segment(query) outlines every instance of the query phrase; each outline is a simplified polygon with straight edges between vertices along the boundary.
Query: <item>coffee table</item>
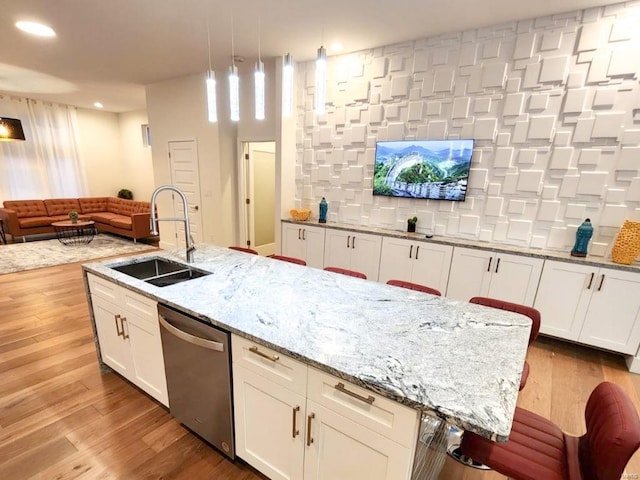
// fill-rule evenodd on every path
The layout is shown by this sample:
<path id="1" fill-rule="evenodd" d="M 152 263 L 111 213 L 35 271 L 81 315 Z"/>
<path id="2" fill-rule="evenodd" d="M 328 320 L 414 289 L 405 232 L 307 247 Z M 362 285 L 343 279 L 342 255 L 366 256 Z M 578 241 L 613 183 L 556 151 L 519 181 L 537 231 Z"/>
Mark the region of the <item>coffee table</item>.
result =
<path id="1" fill-rule="evenodd" d="M 55 222 L 51 224 L 53 225 L 57 238 L 63 245 L 87 245 L 93 240 L 96 233 L 95 222 L 93 221 L 78 221 L 74 223 L 69 220 L 65 221 Z"/>

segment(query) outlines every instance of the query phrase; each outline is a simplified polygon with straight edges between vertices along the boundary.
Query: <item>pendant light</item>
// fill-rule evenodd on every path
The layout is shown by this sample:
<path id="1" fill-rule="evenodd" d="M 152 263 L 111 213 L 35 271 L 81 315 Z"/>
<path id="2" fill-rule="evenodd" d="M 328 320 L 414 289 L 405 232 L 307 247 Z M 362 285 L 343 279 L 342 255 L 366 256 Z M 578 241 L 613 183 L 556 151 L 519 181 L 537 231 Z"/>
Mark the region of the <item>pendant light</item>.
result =
<path id="1" fill-rule="evenodd" d="M 265 120 L 265 80 L 264 65 L 261 59 L 260 29 L 260 20 L 258 20 L 258 60 L 255 67 L 254 78 L 254 82 L 255 92 L 254 96 L 255 106 L 255 120 Z"/>
<path id="2" fill-rule="evenodd" d="M 326 93 L 326 49 L 322 46 L 318 49 L 318 53 L 316 61 L 315 104 L 315 110 L 316 114 L 320 115 L 325 113 Z"/>
<path id="3" fill-rule="evenodd" d="M 283 103 L 282 107 L 284 116 L 291 116 L 293 112 L 293 72 L 294 74 L 293 59 L 289 53 L 284 57 L 283 68 Z"/>
<path id="4" fill-rule="evenodd" d="M 207 74 L 206 83 L 207 102 L 208 120 L 211 124 L 217 122 L 217 108 L 216 85 L 215 74 L 212 69 L 211 60 L 211 45 L 210 38 L 209 19 L 207 14 L 207 31 L 208 49 L 209 69 Z"/>
<path id="5" fill-rule="evenodd" d="M 240 106 L 239 103 L 239 81 L 238 70 L 235 64 L 234 45 L 233 15 L 231 21 L 231 42 L 232 64 L 229 70 L 229 74 L 228 79 L 229 79 L 230 111 L 230 119 L 235 122 L 239 121 Z"/>
<path id="6" fill-rule="evenodd" d="M 19 119 L 3 117 L 0 117 L 0 141 L 7 141 L 20 140 L 24 141 L 25 137 L 21 122 Z"/>

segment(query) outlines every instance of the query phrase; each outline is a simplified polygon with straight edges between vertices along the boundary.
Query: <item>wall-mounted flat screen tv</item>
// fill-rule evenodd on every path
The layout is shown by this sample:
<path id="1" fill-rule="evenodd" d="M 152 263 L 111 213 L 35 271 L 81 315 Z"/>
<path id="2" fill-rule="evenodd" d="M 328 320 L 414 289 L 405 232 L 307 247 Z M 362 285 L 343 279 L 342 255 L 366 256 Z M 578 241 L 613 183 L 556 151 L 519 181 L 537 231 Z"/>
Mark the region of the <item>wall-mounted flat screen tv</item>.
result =
<path id="1" fill-rule="evenodd" d="M 373 184 L 373 194 L 383 196 L 460 201 L 464 201 L 466 195 L 467 185 L 474 143 L 474 139 L 457 139 L 453 140 L 425 140 L 381 141 L 376 144 L 375 164 Z"/>

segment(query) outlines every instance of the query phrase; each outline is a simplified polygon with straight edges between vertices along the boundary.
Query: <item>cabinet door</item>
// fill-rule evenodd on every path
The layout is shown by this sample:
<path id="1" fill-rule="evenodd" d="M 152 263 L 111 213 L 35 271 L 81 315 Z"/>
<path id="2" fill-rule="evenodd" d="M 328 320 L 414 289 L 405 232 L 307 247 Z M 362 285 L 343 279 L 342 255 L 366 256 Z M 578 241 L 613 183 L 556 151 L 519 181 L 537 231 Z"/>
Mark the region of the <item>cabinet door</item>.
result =
<path id="1" fill-rule="evenodd" d="M 352 233 L 351 244 L 351 253 L 350 266 L 347 268 L 364 273 L 368 280 L 377 281 L 378 277 L 382 239 L 381 235 L 375 235 L 359 233 Z"/>
<path id="2" fill-rule="evenodd" d="M 234 363 L 233 370 L 236 447 L 236 454 L 273 480 L 303 479 L 304 445 L 306 423 L 305 398 L 278 385 L 243 367 Z"/>
<path id="3" fill-rule="evenodd" d="M 408 240 L 385 237 L 382 241 L 382 245 L 379 275 L 379 281 L 385 283 L 389 280 L 395 279 L 407 281 L 412 281 L 413 253 L 412 242 Z"/>
<path id="4" fill-rule="evenodd" d="M 304 469 L 304 480 L 409 480 L 413 459 L 411 450 L 369 429 L 310 400 L 307 400 L 307 419 L 310 429 L 307 433 Z"/>
<path id="5" fill-rule="evenodd" d="M 151 324 L 147 321 L 136 316 L 129 312 L 125 316 L 124 325 L 128 332 L 135 375 L 133 382 L 149 394 L 165 405 L 169 407 L 165 371 L 159 323 Z"/>
<path id="6" fill-rule="evenodd" d="M 563 262 L 547 260 L 544 265 L 534 305 L 541 313 L 541 325 L 540 332 L 546 334 L 574 341 L 578 340 L 586 313 L 598 270 L 594 267 Z"/>
<path id="7" fill-rule="evenodd" d="M 580 342 L 622 353 L 636 355 L 640 341 L 640 324 L 638 320 L 640 315 L 640 277 L 637 273 L 601 268 L 593 285 L 591 298 L 582 330 L 579 338 Z"/>
<path id="8" fill-rule="evenodd" d="M 481 250 L 455 247 L 453 253 L 446 296 L 462 301 L 466 301 L 475 296 L 486 296 L 488 291 L 492 267 L 495 267 L 495 261 L 498 254 Z"/>
<path id="9" fill-rule="evenodd" d="M 412 275 L 410 281 L 437 289 L 443 294 L 446 292 L 448 282 L 453 250 L 452 246 L 434 244 L 426 242 L 416 242 L 412 253 L 413 259 Z"/>
<path id="10" fill-rule="evenodd" d="M 297 257 L 302 258 L 306 261 L 308 266 L 322 269 L 324 266 L 325 228 L 305 226 L 302 233 L 304 248 L 304 257 Z"/>
<path id="11" fill-rule="evenodd" d="M 353 233 L 344 231 L 328 229 L 327 230 L 325 237 L 324 266 L 339 267 L 349 269 L 351 268 L 351 241 L 353 237 Z"/>
<path id="12" fill-rule="evenodd" d="M 306 259 L 306 246 L 302 239 L 302 228 L 298 225 L 283 223 L 282 226 L 282 253 L 283 255 L 297 258 Z"/>
<path id="13" fill-rule="evenodd" d="M 529 306 L 533 305 L 544 261 L 540 259 L 517 255 L 502 254 L 494 255 L 489 289 L 486 296 L 502 300 Z"/>
<path id="14" fill-rule="evenodd" d="M 92 302 L 102 361 L 114 370 L 128 379 L 133 381 L 134 376 L 133 365 L 131 356 L 129 339 L 123 333 L 125 326 L 122 325 L 120 314 L 122 312 L 121 308 L 95 295 L 92 295 Z"/>

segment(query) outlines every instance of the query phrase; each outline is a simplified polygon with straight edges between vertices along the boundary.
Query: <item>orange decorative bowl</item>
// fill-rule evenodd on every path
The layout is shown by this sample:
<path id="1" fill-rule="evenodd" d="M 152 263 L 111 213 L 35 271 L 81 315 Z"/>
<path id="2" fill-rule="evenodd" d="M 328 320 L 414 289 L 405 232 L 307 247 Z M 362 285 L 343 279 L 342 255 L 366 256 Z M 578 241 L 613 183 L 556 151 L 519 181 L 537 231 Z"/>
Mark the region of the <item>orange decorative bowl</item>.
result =
<path id="1" fill-rule="evenodd" d="M 309 209 L 290 209 L 290 214 L 293 219 L 297 221 L 304 221 L 308 220 L 311 214 L 311 210 Z"/>

